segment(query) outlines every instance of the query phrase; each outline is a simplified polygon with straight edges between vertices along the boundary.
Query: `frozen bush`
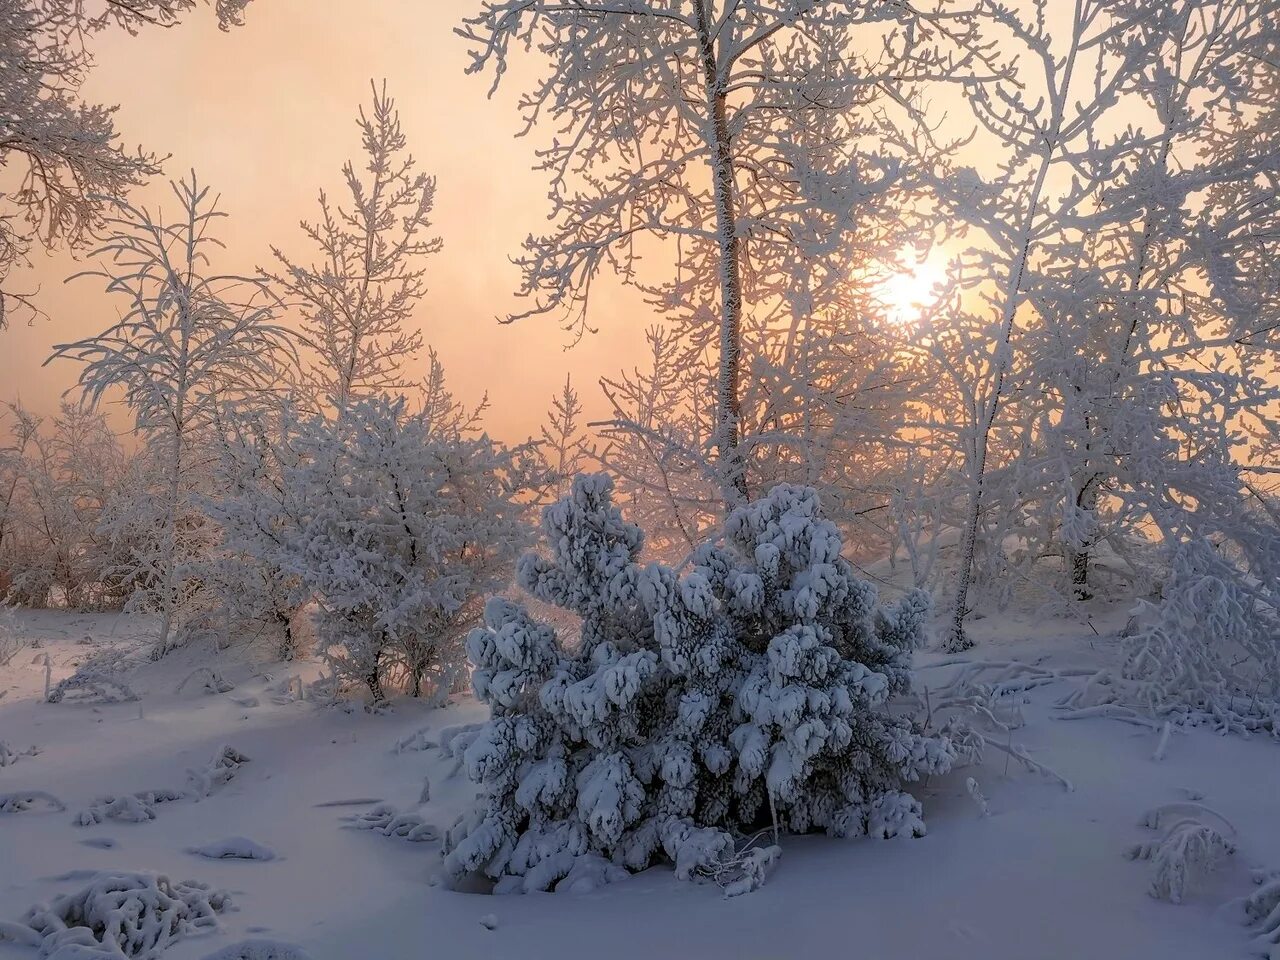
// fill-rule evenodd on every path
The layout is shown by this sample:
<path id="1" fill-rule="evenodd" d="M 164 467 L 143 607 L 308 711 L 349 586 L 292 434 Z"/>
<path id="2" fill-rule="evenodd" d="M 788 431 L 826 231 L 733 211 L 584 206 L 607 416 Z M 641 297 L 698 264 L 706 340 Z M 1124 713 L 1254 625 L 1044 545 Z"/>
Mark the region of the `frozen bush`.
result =
<path id="1" fill-rule="evenodd" d="M 72 958 L 98 956 L 157 960 L 169 946 L 186 937 L 217 929 L 217 915 L 231 904 L 227 894 L 192 881 L 171 881 L 167 876 L 147 873 L 102 873 L 76 893 L 59 896 L 49 904 L 32 907 L 22 920 L 40 939 L 41 955 Z"/>

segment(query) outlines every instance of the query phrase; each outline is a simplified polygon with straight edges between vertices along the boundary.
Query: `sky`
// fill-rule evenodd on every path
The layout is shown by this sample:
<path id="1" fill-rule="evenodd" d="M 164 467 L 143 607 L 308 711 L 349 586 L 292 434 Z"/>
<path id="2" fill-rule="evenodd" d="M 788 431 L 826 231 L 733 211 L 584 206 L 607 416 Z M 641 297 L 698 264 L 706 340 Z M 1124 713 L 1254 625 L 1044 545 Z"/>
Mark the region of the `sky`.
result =
<path id="1" fill-rule="evenodd" d="M 465 76 L 466 46 L 452 31 L 478 0 L 257 0 L 247 9 L 246 26 L 222 34 L 211 9 L 200 9 L 172 30 L 149 30 L 134 38 L 118 30 L 97 39 L 97 62 L 84 94 L 91 101 L 120 104 L 116 123 L 124 142 L 168 156 L 164 175 L 134 194 L 133 200 L 164 210 L 174 206 L 166 181 L 193 170 L 222 197 L 220 235 L 228 247 L 217 269 L 244 273 L 270 264 L 270 243 L 305 261 L 311 253 L 296 224 L 315 215 L 320 187 L 339 195 L 342 163 L 360 153 L 355 112 L 370 99 L 370 79 L 386 79 L 419 167 L 439 179 L 434 221 L 445 250 L 427 262 L 429 292 L 414 318 L 443 359 L 451 387 L 459 399 L 474 405 L 487 390 L 492 405 L 485 421 L 493 434 L 514 441 L 536 432 L 553 395 L 571 374 L 590 416 L 605 412 L 596 379 L 643 361 L 643 330 L 657 319 L 633 292 L 608 283 L 598 289 L 594 320 L 601 332 L 565 351 L 570 339 L 552 318 L 534 318 L 509 326 L 496 321 L 517 305 L 518 270 L 510 263 L 525 236 L 541 229 L 549 210 L 544 179 L 532 171 L 534 141 L 514 138 L 521 126 L 513 105 L 522 69 L 513 70 L 496 98 L 488 99 L 490 76 Z M 14 273 L 14 289 L 39 287 L 38 303 L 49 317 L 0 332 L 0 401 L 18 398 L 37 412 L 51 412 L 79 372 L 71 360 L 42 366 L 55 344 L 92 335 L 113 323 L 118 309 L 97 279 L 63 280 L 88 265 L 62 251 L 36 254 L 32 269 Z"/>

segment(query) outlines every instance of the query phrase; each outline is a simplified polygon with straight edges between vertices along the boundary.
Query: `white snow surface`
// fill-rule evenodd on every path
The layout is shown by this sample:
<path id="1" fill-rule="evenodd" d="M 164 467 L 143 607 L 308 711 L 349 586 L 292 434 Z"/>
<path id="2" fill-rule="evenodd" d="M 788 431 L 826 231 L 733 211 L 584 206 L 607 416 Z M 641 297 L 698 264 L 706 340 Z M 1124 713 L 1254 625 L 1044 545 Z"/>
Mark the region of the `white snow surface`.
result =
<path id="1" fill-rule="evenodd" d="M 111 646 L 140 649 L 153 625 L 141 618 L 45 611 L 15 614 L 18 630 L 36 646 L 0 670 L 0 740 L 41 746 L 38 758 L 0 768 L 0 792 L 46 791 L 68 806 L 0 814 L 0 924 L 19 921 L 30 906 L 76 890 L 93 871 L 149 871 L 232 891 L 236 910 L 219 915 L 219 932 L 180 941 L 165 952 L 164 960 L 200 960 L 246 940 L 289 944 L 313 960 L 365 960 L 406 957 L 647 960 L 667 956 L 794 958 L 855 955 L 861 960 L 1076 960 L 1083 957 L 1212 960 L 1256 956 L 1241 899 L 1254 891 L 1250 871 L 1280 869 L 1280 745 L 1265 737 L 1218 736 L 1206 728 L 1174 730 L 1157 761 L 1160 732 L 1100 717 L 1061 722 L 1052 707 L 1070 681 L 1053 682 L 1028 691 L 1013 742 L 1075 784 L 1073 792 L 990 749 L 984 762 L 915 787 L 929 830 L 919 839 L 837 841 L 821 835 L 782 839 L 782 858 L 761 890 L 728 900 L 715 885 L 678 882 L 668 865 L 604 886 L 581 884 L 575 892 L 500 898 L 447 890 L 434 880 L 441 867 L 437 842 L 391 843 L 370 831 L 342 828 L 380 801 L 444 827 L 470 806 L 474 788 L 440 750 L 395 751 L 406 737 L 443 742 L 444 729 L 480 721 L 484 710 L 467 697 L 437 711 L 405 699 L 381 715 L 321 706 L 311 700 L 275 703 L 268 689 L 288 673 L 315 679 L 316 664 L 258 664 L 232 653 L 180 651 L 156 664 L 131 656 L 130 684 L 139 702 L 45 704 L 43 653 L 50 653 L 55 684 L 87 656 Z M 979 646 L 964 657 L 1074 668 L 1115 665 L 1127 607 L 1095 601 L 1092 623 L 1010 613 L 979 618 L 971 627 Z M 1151 863 L 1125 859 L 1125 850 L 1156 837 L 1141 822 L 1147 810 L 1192 799 L 1219 812 L 1234 825 L 1236 851 L 1174 904 L 1151 897 Z M 198 802 L 166 804 L 154 821 L 73 827 L 71 814 L 98 797 L 182 781 L 187 768 L 200 768 L 225 743 L 253 758 L 234 779 Z M 253 837 L 279 856 L 256 864 L 192 857 L 187 848 L 221 837 Z M 234 696 L 174 692 L 194 668 L 210 664 L 236 685 Z M 934 686 L 956 667 L 930 667 L 942 654 L 918 654 L 919 685 Z M 35 959 L 35 949 L 0 939 L 0 960 Z M 981 816 L 967 787 L 969 777 L 979 782 L 990 815 Z M 84 845 L 97 835 L 117 842 L 104 849 Z M 430 800 L 419 804 L 424 777 L 431 782 Z"/>

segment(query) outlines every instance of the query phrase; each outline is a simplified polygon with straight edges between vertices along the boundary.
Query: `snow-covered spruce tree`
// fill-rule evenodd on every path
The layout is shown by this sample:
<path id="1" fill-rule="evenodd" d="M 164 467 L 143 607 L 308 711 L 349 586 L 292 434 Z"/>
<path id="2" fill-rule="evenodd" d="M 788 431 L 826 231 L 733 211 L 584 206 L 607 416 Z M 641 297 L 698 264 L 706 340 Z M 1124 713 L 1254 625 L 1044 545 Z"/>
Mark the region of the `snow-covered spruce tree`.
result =
<path id="1" fill-rule="evenodd" d="M 497 891 L 550 889 L 573 872 L 602 868 L 602 859 L 634 871 L 668 857 L 681 879 L 708 874 L 746 888 L 760 881 L 760 858 L 738 854 L 742 836 L 769 826 L 798 833 L 820 828 L 834 836 L 923 834 L 920 803 L 901 790 L 906 782 L 948 770 L 954 757 L 948 739 L 924 736 L 888 708 L 888 700 L 910 685 L 910 657 L 923 629 L 928 596 L 914 592 L 895 608 L 878 611 L 875 587 L 854 577 L 835 525 L 823 518 L 813 489 L 784 485 L 730 514 L 721 539 L 699 547 L 685 576 L 666 566 L 637 562 L 644 536 L 612 503 L 612 480 L 597 473 L 576 478 L 571 495 L 543 511 L 543 529 L 551 554 L 526 553 L 517 565 L 518 582 L 534 596 L 580 616 L 578 642 L 567 642 L 513 601 L 495 597 L 486 604 L 484 627 L 473 630 L 467 642 L 476 694 L 493 712 L 465 753 L 468 773 L 482 788 L 476 809 L 453 828 L 446 842 L 446 870 L 455 883 L 477 872 L 497 881 Z"/>

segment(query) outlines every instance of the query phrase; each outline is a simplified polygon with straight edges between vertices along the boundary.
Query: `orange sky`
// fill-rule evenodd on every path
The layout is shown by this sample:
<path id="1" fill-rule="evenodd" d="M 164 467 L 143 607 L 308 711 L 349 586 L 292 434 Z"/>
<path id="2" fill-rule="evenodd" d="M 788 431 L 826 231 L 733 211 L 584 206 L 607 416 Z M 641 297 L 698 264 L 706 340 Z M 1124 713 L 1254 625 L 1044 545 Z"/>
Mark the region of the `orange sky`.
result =
<path id="1" fill-rule="evenodd" d="M 173 178 L 192 168 L 222 196 L 221 236 L 228 246 L 223 270 L 245 271 L 267 263 L 272 242 L 304 259 L 310 256 L 295 223 L 314 214 L 320 186 L 337 195 L 341 164 L 359 150 L 354 111 L 369 99 L 369 78 L 385 78 L 398 103 L 408 141 L 422 168 L 439 178 L 435 222 L 446 249 L 428 263 L 430 291 L 417 315 L 427 340 L 439 349 L 458 398 L 474 403 L 487 388 L 493 405 L 487 421 L 494 434 L 514 440 L 535 432 L 554 393 L 570 372 L 592 415 L 603 411 L 595 378 L 642 359 L 643 330 L 654 318 L 634 293 L 606 283 L 598 288 L 594 319 L 602 331 L 565 353 L 566 336 L 549 317 L 500 326 L 494 317 L 511 309 L 519 272 L 508 261 L 528 233 L 540 229 L 548 208 L 541 179 L 530 171 L 533 142 L 512 138 L 519 125 L 513 106 L 514 83 L 487 101 L 488 77 L 464 76 L 465 45 L 451 30 L 477 0 L 258 0 L 248 8 L 246 27 L 220 34 L 210 9 L 202 9 L 181 26 L 130 37 L 117 31 L 99 38 L 97 60 L 85 97 L 121 105 L 116 122 L 125 142 L 172 155 L 164 169 Z M 32 409 L 49 412 L 78 372 L 69 360 L 41 368 L 54 343 L 94 334 L 114 320 L 116 308 L 95 279 L 61 282 L 78 267 L 69 255 L 36 253 L 34 269 L 14 273 L 14 289 L 40 284 L 39 303 L 50 318 L 0 332 L 0 401 L 19 396 Z M 173 201 L 162 178 L 135 195 L 149 205 Z"/>

